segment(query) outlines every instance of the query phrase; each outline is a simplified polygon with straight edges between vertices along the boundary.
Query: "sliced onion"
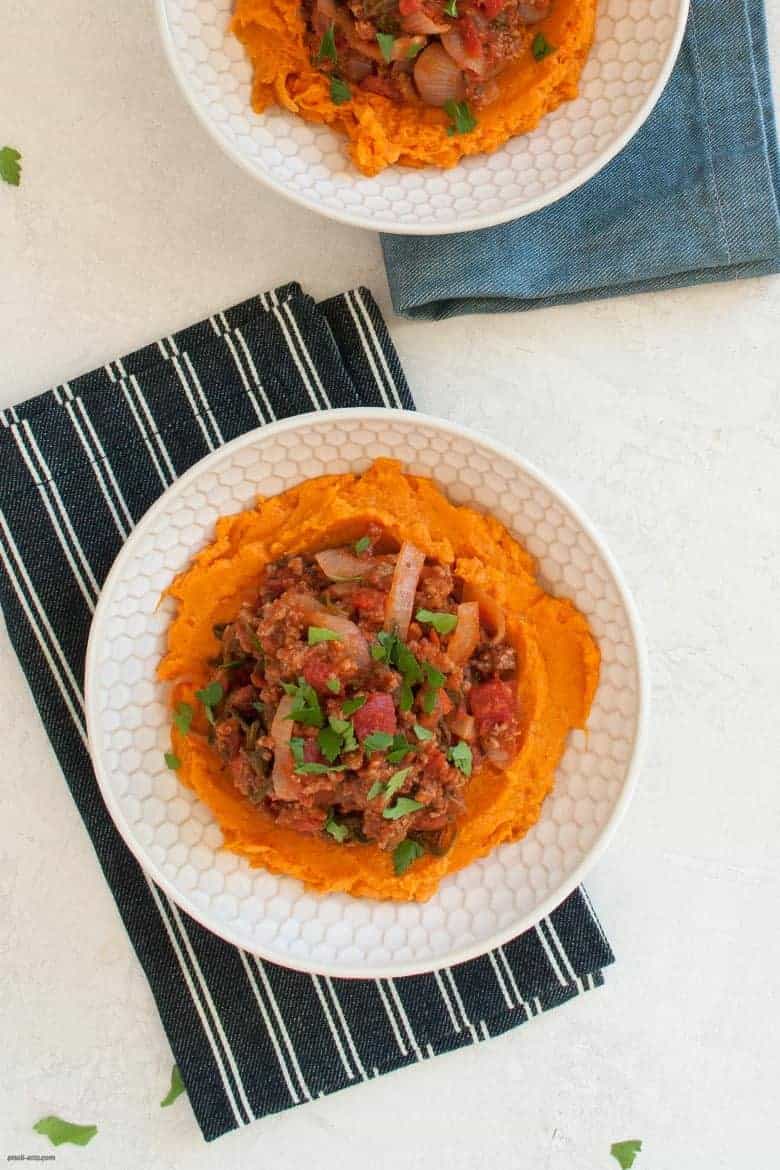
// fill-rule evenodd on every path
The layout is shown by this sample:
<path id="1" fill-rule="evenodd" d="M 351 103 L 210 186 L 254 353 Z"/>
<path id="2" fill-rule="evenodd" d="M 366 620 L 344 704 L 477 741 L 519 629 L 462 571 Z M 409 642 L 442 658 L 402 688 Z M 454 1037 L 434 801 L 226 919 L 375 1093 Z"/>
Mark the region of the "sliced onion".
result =
<path id="1" fill-rule="evenodd" d="M 437 21 L 421 10 L 402 17 L 400 23 L 403 31 L 410 34 L 427 36 L 438 35 L 447 31 L 450 26 L 449 22 Z"/>
<path id="2" fill-rule="evenodd" d="M 338 635 L 341 643 L 360 671 L 367 669 L 371 662 L 368 643 L 357 625 L 344 616 L 328 610 L 310 595 L 301 594 L 292 596 L 291 600 L 301 608 L 304 618 L 309 625 L 314 625 L 330 630 Z"/>
<path id="3" fill-rule="evenodd" d="M 485 76 L 488 70 L 488 64 L 483 52 L 475 56 L 468 53 L 460 33 L 455 29 L 451 29 L 442 36 L 441 45 L 446 53 L 460 70 L 467 70 L 480 77 Z"/>
<path id="4" fill-rule="evenodd" d="M 549 15 L 551 7 L 551 0 L 527 0 L 527 2 L 520 2 L 517 6 L 517 13 L 520 20 L 527 25 L 537 23 L 544 19 Z"/>
<path id="5" fill-rule="evenodd" d="M 404 36 L 398 37 L 394 40 L 391 53 L 391 61 L 396 62 L 407 62 L 411 65 L 409 58 L 412 49 L 419 50 L 426 44 L 425 38 L 419 34 L 414 36 Z"/>
<path id="6" fill-rule="evenodd" d="M 439 44 L 435 43 L 428 46 L 418 57 L 414 66 L 414 81 L 421 99 L 427 104 L 436 107 L 442 107 L 450 101 L 462 101 L 465 97 L 466 92 L 463 74 L 452 58 Z"/>
<path id="7" fill-rule="evenodd" d="M 464 711 L 458 711 L 449 721 L 449 725 L 455 735 L 464 740 L 470 742 L 474 740 L 476 732 L 476 723 L 473 716 Z"/>
<path id="8" fill-rule="evenodd" d="M 293 721 L 290 717 L 294 701 L 292 696 L 284 695 L 279 703 L 270 728 L 270 736 L 273 741 L 274 761 L 271 778 L 275 797 L 281 800 L 296 800 L 300 795 L 300 790 L 294 778 L 293 769 L 294 762 L 290 745 L 293 732 Z"/>
<path id="9" fill-rule="evenodd" d="M 457 608 L 457 625 L 447 645 L 446 651 L 449 658 L 456 664 L 461 664 L 467 661 L 478 644 L 480 636 L 479 615 L 479 606 L 475 601 L 460 603 Z"/>
<path id="10" fill-rule="evenodd" d="M 406 639 L 414 605 L 414 599 L 425 558 L 425 553 L 409 542 L 404 542 L 398 554 L 391 586 L 386 605 L 384 628 L 390 632 L 396 632 L 399 638 Z"/>
<path id="11" fill-rule="evenodd" d="M 496 601 L 477 587 L 467 583 L 464 587 L 463 594 L 465 600 L 478 602 L 480 616 L 491 632 L 490 642 L 494 644 L 503 640 L 506 635 L 506 617 L 503 610 Z"/>
<path id="12" fill-rule="evenodd" d="M 315 554 L 315 560 L 325 575 L 333 581 L 347 581 L 354 580 L 363 576 L 375 566 L 375 562 L 369 558 L 359 558 L 343 548 L 332 548 Z"/>
<path id="13" fill-rule="evenodd" d="M 489 760 L 496 766 L 503 769 L 509 763 L 511 756 L 507 750 L 497 746 L 487 746 L 485 753 Z"/>

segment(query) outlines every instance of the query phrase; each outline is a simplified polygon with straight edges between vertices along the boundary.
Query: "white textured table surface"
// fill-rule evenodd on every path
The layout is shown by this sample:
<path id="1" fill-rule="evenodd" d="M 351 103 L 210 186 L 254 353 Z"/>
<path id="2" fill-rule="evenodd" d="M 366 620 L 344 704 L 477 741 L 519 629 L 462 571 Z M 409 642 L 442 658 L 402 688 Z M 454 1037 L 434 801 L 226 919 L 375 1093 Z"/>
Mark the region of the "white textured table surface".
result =
<path id="1" fill-rule="evenodd" d="M 0 1061 L 0 1155 L 51 1149 L 29 1127 L 49 1111 L 101 1127 L 89 1148 L 60 1147 L 57 1164 L 90 1168 L 274 1166 L 348 1170 L 360 1166 L 600 1170 L 617 1138 L 643 1138 L 639 1170 L 703 1170 L 769 1165 L 776 1155 L 780 1036 L 778 899 L 780 895 L 780 722 L 778 712 L 780 449 L 780 279 L 746 282 L 514 316 L 415 325 L 392 318 L 377 238 L 317 218 L 261 189 L 219 153 L 192 117 L 165 68 L 148 0 L 110 6 L 91 0 L 4 0 L 0 138 L 24 151 L 24 186 L 0 189 L 0 407 L 12 403 L 229 303 L 293 277 L 318 296 L 361 282 L 372 288 L 389 320 L 419 406 L 508 441 L 575 495 L 605 533 L 635 592 L 650 640 L 654 695 L 650 744 L 640 788 L 622 830 L 588 884 L 619 958 L 604 989 L 489 1044 L 407 1070 L 203 1145 L 185 1098 L 160 1111 L 172 1060 L 153 1003 L 4 633 L 0 631 L 0 699 L 4 760 L 0 820 L 0 952 L 3 964 Z M 768 0 L 774 42 L 780 34 L 780 0 Z"/>

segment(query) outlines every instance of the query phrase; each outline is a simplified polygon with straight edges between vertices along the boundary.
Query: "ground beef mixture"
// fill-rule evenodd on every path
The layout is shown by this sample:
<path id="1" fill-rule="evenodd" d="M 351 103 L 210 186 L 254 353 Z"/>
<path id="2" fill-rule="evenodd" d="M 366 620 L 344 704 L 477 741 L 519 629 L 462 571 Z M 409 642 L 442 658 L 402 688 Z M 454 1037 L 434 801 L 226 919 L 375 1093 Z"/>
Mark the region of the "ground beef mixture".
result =
<path id="1" fill-rule="evenodd" d="M 238 790 L 283 825 L 303 834 L 325 835 L 341 847 L 371 842 L 392 853 L 398 874 L 424 852 L 443 853 L 453 842 L 469 776 L 485 755 L 503 767 L 520 747 L 515 697 L 516 654 L 494 612 L 488 625 L 476 601 L 463 602 L 463 589 L 447 565 L 433 562 L 409 543 L 396 552 L 381 551 L 389 544 L 380 530 L 372 527 L 355 545 L 281 560 L 266 567 L 255 598 L 232 622 L 214 629 L 217 642 L 212 676 L 198 695 L 205 706 L 215 748 Z"/>

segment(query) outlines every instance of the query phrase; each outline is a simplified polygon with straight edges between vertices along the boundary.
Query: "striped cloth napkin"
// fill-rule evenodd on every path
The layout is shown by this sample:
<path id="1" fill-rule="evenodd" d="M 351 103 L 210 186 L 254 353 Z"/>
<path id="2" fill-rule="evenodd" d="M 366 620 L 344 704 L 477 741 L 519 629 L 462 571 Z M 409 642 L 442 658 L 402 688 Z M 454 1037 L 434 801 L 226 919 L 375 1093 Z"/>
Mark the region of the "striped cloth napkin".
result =
<path id="1" fill-rule="evenodd" d="M 316 305 L 295 283 L 243 303 L 0 414 L 0 597 L 8 631 L 133 945 L 146 973 L 198 1122 L 207 1141 L 264 1116 L 446 1051 L 478 1043 L 597 985 L 614 956 L 583 891 L 576 892 L 536 928 L 482 958 L 429 975 L 395 980 L 340 981 L 285 970 L 242 952 L 200 927 L 146 879 L 107 815 L 89 760 L 83 714 L 83 664 L 90 622 L 102 581 L 132 527 L 173 480 L 211 450 L 251 428 L 301 412 L 358 405 L 413 409 L 413 401 L 380 313 L 367 290 L 354 290 Z"/>

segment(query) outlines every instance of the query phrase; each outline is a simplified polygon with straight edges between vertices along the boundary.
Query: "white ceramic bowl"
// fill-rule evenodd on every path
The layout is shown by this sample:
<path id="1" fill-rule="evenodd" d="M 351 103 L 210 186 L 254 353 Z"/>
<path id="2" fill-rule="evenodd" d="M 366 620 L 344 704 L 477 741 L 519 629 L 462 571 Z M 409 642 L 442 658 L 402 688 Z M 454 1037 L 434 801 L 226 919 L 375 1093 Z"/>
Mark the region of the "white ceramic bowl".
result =
<path id="1" fill-rule="evenodd" d="M 523 216 L 559 199 L 589 179 L 621 150 L 648 116 L 668 79 L 682 40 L 689 0 L 600 0 L 595 42 L 582 77 L 580 97 L 549 115 L 533 133 L 513 140 L 493 154 L 471 157 L 449 171 L 392 167 L 372 179 L 364 178 L 348 160 L 344 139 L 328 128 L 309 125 L 278 108 L 256 116 L 250 106 L 251 71 L 241 45 L 227 32 L 233 0 L 157 0 L 163 39 L 175 75 L 199 118 L 225 151 L 255 177 L 296 202 L 337 220 L 368 228 L 402 234 L 443 234 L 485 227 Z"/>
<path id="2" fill-rule="evenodd" d="M 282 965 L 344 977 L 400 976 L 455 963 L 499 945 L 539 920 L 571 892 L 603 849 L 629 799 L 636 774 L 646 695 L 644 652 L 634 608 L 614 562 L 587 520 L 557 488 L 512 452 L 452 424 L 409 412 L 363 409 L 300 416 L 248 433 L 203 459 L 168 490 L 136 527 L 108 576 L 94 617 L 86 663 L 86 709 L 92 758 L 105 802 L 122 836 L 150 877 L 191 916 L 229 941 Z M 454 502 L 469 503 L 498 517 L 538 558 L 541 581 L 551 591 L 571 597 L 588 618 L 602 652 L 602 672 L 587 731 L 573 733 L 537 826 L 521 841 L 505 846 L 446 880 L 426 904 L 398 904 L 311 893 L 296 879 L 273 875 L 220 848 L 221 833 L 210 812 L 163 764 L 170 740 L 170 719 L 164 688 L 154 678 L 173 604 L 158 605 L 162 590 L 212 537 L 217 517 L 249 507 L 258 493 L 271 496 L 314 475 L 361 470 L 380 454 L 400 458 L 410 472 L 432 476 Z"/>

